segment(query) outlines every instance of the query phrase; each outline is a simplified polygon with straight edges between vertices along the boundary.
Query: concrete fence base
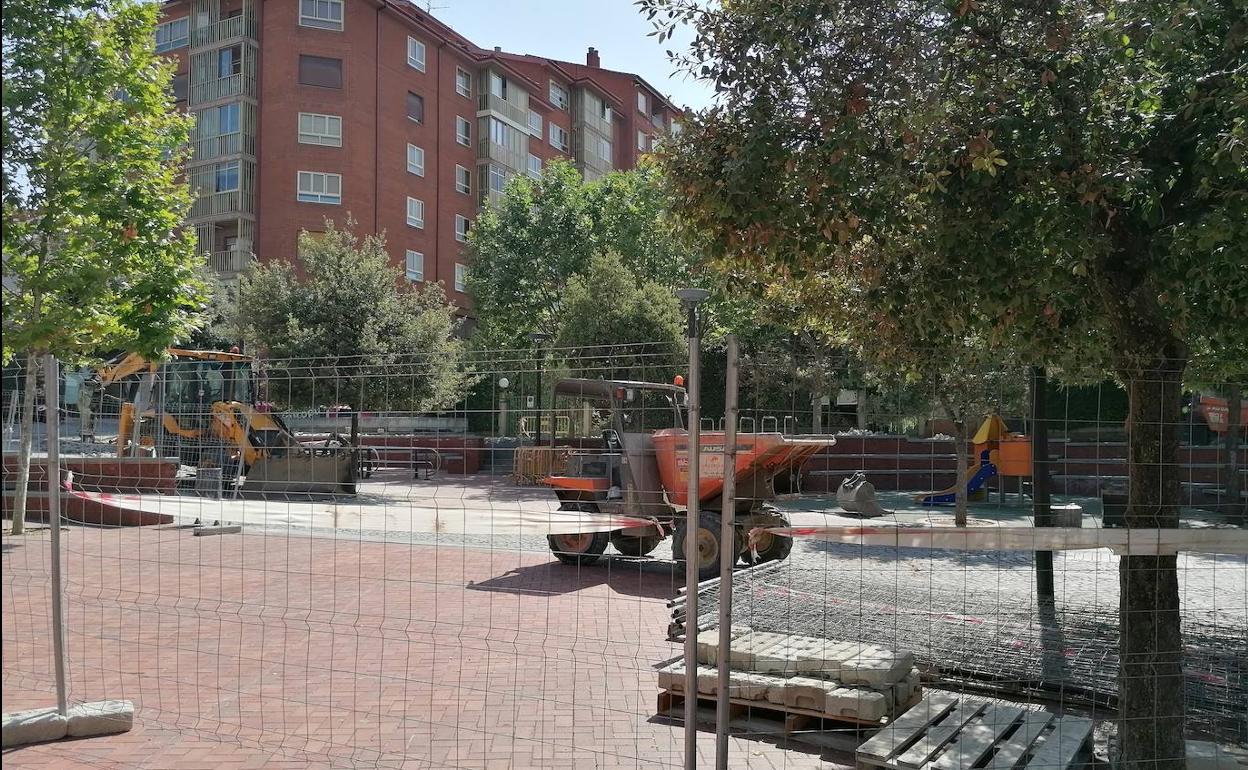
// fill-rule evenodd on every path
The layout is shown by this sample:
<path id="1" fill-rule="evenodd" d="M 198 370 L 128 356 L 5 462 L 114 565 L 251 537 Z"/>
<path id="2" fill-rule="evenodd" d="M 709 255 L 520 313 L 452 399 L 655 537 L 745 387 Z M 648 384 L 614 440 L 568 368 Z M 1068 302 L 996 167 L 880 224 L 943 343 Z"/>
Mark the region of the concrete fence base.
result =
<path id="1" fill-rule="evenodd" d="M 66 715 L 62 716 L 55 707 L 23 711 L 4 714 L 0 732 L 3 748 L 58 740 L 67 737 L 89 737 L 127 732 L 132 728 L 134 709 L 130 701 L 107 700 L 75 705 L 68 708 Z"/>

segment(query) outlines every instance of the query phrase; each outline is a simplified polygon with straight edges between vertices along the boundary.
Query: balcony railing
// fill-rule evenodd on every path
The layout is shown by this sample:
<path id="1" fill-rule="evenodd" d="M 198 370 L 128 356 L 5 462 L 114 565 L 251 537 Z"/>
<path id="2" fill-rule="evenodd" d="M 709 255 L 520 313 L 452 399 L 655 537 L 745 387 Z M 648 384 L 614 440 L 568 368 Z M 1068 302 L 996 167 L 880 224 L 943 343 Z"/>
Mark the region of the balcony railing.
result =
<path id="1" fill-rule="evenodd" d="M 190 86 L 190 101 L 192 105 L 198 105 L 229 97 L 240 96 L 256 97 L 255 77 L 243 74 L 238 74 L 222 78 L 213 79 L 202 82 L 192 82 Z"/>
<path id="2" fill-rule="evenodd" d="M 580 116 L 579 126 L 574 126 L 574 130 L 581 129 L 590 129 L 609 140 L 613 137 L 613 125 L 598 115 L 593 114 L 583 110 Z"/>
<path id="3" fill-rule="evenodd" d="M 194 139 L 192 143 L 193 156 L 192 162 L 201 161 L 238 154 L 255 155 L 255 136 L 246 132 L 233 132 L 233 133 Z"/>
<path id="4" fill-rule="evenodd" d="M 522 173 L 528 163 L 526 153 L 514 152 L 488 139 L 479 140 L 478 147 L 478 157 L 503 166 L 515 173 Z"/>
<path id="5" fill-rule="evenodd" d="M 199 197 L 193 204 L 189 215 L 191 219 L 218 216 L 230 214 L 254 214 L 254 197 L 252 193 L 239 190 L 234 190 L 227 192 L 206 194 Z"/>
<path id="6" fill-rule="evenodd" d="M 208 256 L 208 264 L 215 273 L 228 275 L 242 272 L 248 268 L 255 259 L 255 256 L 252 252 L 240 249 L 232 249 L 221 251 L 211 252 Z"/>
<path id="7" fill-rule="evenodd" d="M 515 123 L 527 132 L 528 128 L 528 111 L 491 93 L 480 94 L 478 101 L 480 111 L 492 111 Z"/>
<path id="8" fill-rule="evenodd" d="M 257 37 L 257 24 L 254 15 L 245 14 L 224 19 L 212 24 L 192 30 L 191 37 L 191 47 L 198 47 L 211 46 L 229 40 L 246 37 L 253 39 Z"/>

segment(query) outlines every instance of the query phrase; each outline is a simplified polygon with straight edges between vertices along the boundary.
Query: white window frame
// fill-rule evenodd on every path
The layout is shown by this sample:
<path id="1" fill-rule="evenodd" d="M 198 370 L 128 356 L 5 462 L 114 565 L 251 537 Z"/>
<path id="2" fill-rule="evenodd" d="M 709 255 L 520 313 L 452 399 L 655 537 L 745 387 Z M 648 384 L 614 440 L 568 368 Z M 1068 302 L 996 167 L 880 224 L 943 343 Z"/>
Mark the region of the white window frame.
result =
<path id="1" fill-rule="evenodd" d="M 472 76 L 470 72 L 458 66 L 456 68 L 456 92 L 460 95 L 467 98 L 471 98 L 472 94 Z M 463 75 L 463 81 L 460 80 Z"/>
<path id="2" fill-rule="evenodd" d="M 298 143 L 303 144 L 338 147 L 342 147 L 342 120 L 341 116 L 325 114 L 300 112 L 297 118 Z M 323 124 L 323 131 L 317 126 L 318 122 Z M 337 131 L 333 131 L 336 125 Z"/>
<path id="3" fill-rule="evenodd" d="M 526 162 L 526 173 L 532 178 L 537 179 L 541 177 L 542 167 L 542 160 L 539 156 L 529 153 Z"/>
<path id="4" fill-rule="evenodd" d="M 231 192 L 237 192 L 241 187 L 241 165 L 238 160 L 214 164 L 213 169 L 213 192 L 217 194 Z M 223 170 L 227 170 L 232 167 L 233 169 L 233 175 L 234 187 L 222 189 L 218 189 L 218 184 L 220 179 L 220 175 Z"/>
<path id="5" fill-rule="evenodd" d="M 471 147 L 471 122 L 461 116 L 456 115 L 456 141 L 461 145 Z"/>
<path id="6" fill-rule="evenodd" d="M 455 187 L 457 192 L 467 195 L 471 195 L 472 186 L 471 185 L 472 175 L 470 170 L 462 165 L 456 164 L 455 171 Z"/>
<path id="7" fill-rule="evenodd" d="M 549 143 L 554 147 L 564 152 L 568 152 L 570 135 L 568 131 L 555 123 L 549 123 Z M 561 142 L 556 141 L 556 135 L 561 137 Z"/>
<path id="8" fill-rule="evenodd" d="M 423 42 L 413 37 L 407 36 L 407 62 L 409 66 L 421 72 L 426 72 L 427 52 L 427 47 Z"/>
<path id="9" fill-rule="evenodd" d="M 641 152 L 647 152 L 648 135 L 642 131 L 637 131 L 637 150 Z"/>
<path id="10" fill-rule="evenodd" d="M 423 229 L 425 222 L 425 205 L 423 201 L 409 196 L 407 198 L 406 221 L 407 225 L 419 229 Z"/>
<path id="11" fill-rule="evenodd" d="M 600 159 L 609 163 L 613 163 L 613 154 L 614 150 L 613 143 L 609 140 L 599 137 L 597 140 L 597 153 Z M 602 154 L 605 146 L 606 154 Z"/>
<path id="12" fill-rule="evenodd" d="M 330 205 L 340 205 L 342 194 L 342 174 L 299 170 L 297 174 L 297 201 Z M 331 192 L 332 188 L 337 188 L 337 192 Z M 319 180 L 320 191 L 317 189 Z"/>
<path id="13" fill-rule="evenodd" d="M 543 118 L 539 113 L 533 110 L 529 110 L 528 123 L 529 131 L 530 135 L 535 136 L 540 138 L 543 134 Z"/>
<path id="14" fill-rule="evenodd" d="M 345 6 L 344 0 L 299 0 L 299 26 L 334 31 L 340 31 L 344 30 Z M 331 12 L 329 16 L 323 16 L 309 15 L 305 13 L 305 6 L 308 2 L 312 4 L 314 12 L 319 12 L 321 5 L 325 5 Z M 332 11 L 335 7 L 339 10 L 337 19 L 333 18 Z"/>
<path id="15" fill-rule="evenodd" d="M 502 193 L 505 188 L 507 181 L 506 171 L 503 166 L 491 163 L 487 167 L 486 179 L 487 189 L 491 192 L 495 192 Z M 499 180 L 498 186 L 495 185 L 496 179 Z"/>
<path id="16" fill-rule="evenodd" d="M 649 101 L 648 96 L 645 92 L 639 91 L 637 93 L 637 108 L 639 112 L 648 116 L 649 118 Z"/>
<path id="17" fill-rule="evenodd" d="M 549 83 L 549 97 L 552 104 L 558 108 L 567 111 L 569 108 L 569 96 L 568 89 L 552 80 Z"/>
<path id="18" fill-rule="evenodd" d="M 460 214 L 455 214 L 455 237 L 456 241 L 463 243 L 467 241 L 470 224 L 470 220 L 466 217 Z"/>
<path id="19" fill-rule="evenodd" d="M 189 45 L 189 16 L 168 21 L 157 25 L 155 37 L 155 53 L 162 53 L 178 49 Z M 175 36 L 174 29 L 180 25 L 183 29 L 181 36 Z M 161 40 L 162 34 L 167 38 L 162 44 Z"/>
<path id="20" fill-rule="evenodd" d="M 466 264 L 455 262 L 454 285 L 455 291 L 462 293 L 466 292 L 466 284 L 468 268 Z"/>
<path id="21" fill-rule="evenodd" d="M 422 282 L 425 280 L 424 275 L 424 253 L 409 249 L 405 251 L 405 270 L 408 280 L 415 282 Z M 418 269 L 413 267 L 414 263 L 418 265 Z"/>
<path id="22" fill-rule="evenodd" d="M 422 147 L 409 143 L 407 145 L 407 172 L 420 177 L 425 177 L 425 152 Z"/>

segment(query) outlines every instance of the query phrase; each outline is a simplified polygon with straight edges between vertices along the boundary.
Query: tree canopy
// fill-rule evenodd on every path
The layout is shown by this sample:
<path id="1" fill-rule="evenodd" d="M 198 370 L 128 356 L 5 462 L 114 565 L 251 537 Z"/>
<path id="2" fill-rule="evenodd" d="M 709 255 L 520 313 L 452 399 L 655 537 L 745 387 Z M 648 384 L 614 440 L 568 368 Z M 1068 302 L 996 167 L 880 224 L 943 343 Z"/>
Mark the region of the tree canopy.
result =
<path id="1" fill-rule="evenodd" d="M 259 264 L 240 279 L 235 318 L 230 325 L 242 329 L 249 348 L 265 354 L 271 397 L 285 407 L 345 403 L 361 409 L 441 410 L 464 398 L 472 378 L 464 359 L 464 343 L 457 333 L 461 324 L 440 283 L 415 289 L 389 260 L 383 236 L 356 237 L 350 227 L 341 230 L 328 220 L 323 234 L 300 233 L 299 259 L 304 275 L 297 275 L 292 263 L 282 260 Z"/>
<path id="2" fill-rule="evenodd" d="M 678 60 L 718 90 L 716 105 L 686 121 L 683 133 L 660 153 L 676 211 L 704 238 L 711 257 L 725 273 L 795 286 L 814 323 L 891 367 L 914 370 L 937 356 L 1008 351 L 1022 363 L 1055 366 L 1067 378 L 1113 373 L 1129 390 L 1130 526 L 1178 526 L 1177 453 L 1182 377 L 1242 377 L 1247 368 L 1248 248 L 1248 17 L 1242 0 L 1134 0 L 1109 4 L 1093 0 L 905 0 L 884 4 L 847 0 L 742 0 L 714 5 L 695 0 L 641 0 L 663 39 L 680 23 L 692 23 L 696 37 Z M 1175 557 L 1132 556 L 1121 559 L 1120 744 L 1125 768 L 1183 766 L 1183 687 Z"/>
<path id="3" fill-rule="evenodd" d="M 565 291 L 572 276 L 586 273 L 593 257 L 612 250 L 636 282 L 653 281 L 671 288 L 685 279 L 689 258 L 666 211 L 667 199 L 654 168 L 645 164 L 630 172 L 614 172 L 594 182 L 584 183 L 574 167 L 562 161 L 548 164 L 539 179 L 519 175 L 510 181 L 501 200 L 480 212 L 470 233 L 469 248 L 473 260 L 468 285 L 478 323 L 476 334 L 482 345 L 496 347 L 521 346 L 528 332 L 557 333 Z"/>

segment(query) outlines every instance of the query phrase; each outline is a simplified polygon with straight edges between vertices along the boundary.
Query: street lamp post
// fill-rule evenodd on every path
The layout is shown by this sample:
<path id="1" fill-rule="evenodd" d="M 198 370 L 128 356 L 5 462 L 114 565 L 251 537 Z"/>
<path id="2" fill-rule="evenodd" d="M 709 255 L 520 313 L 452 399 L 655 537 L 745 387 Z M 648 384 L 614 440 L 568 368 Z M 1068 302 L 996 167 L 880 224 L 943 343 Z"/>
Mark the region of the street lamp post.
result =
<path id="1" fill-rule="evenodd" d="M 540 345 L 551 337 L 548 333 L 534 332 L 527 335 L 528 339 L 532 342 L 537 349 L 537 387 L 536 408 L 538 420 L 535 446 L 541 446 L 542 440 L 542 415 L 543 403 L 542 382 L 544 362 L 544 350 Z"/>

